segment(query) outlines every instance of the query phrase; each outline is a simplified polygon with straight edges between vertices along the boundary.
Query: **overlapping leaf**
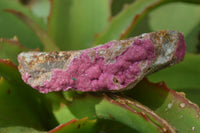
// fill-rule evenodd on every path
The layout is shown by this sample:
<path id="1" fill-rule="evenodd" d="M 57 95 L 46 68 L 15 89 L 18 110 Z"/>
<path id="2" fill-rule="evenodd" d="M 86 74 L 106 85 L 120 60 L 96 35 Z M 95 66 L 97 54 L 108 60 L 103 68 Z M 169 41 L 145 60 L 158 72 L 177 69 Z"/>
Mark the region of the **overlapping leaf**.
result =
<path id="1" fill-rule="evenodd" d="M 78 120 L 74 119 L 66 123 L 62 124 L 55 128 L 50 131 L 50 133 L 62 133 L 60 132 L 67 133 L 74 133 L 78 132 L 82 133 L 84 132 L 91 133 L 89 132 L 94 133 L 102 132 L 111 133 L 109 132 L 120 133 L 124 132 L 127 133 L 138 133 L 138 132 L 123 124 L 115 121 L 113 120 L 98 119 L 96 120 L 89 120 L 86 118 L 85 118 Z"/>
<path id="2" fill-rule="evenodd" d="M 127 92 L 128 95 L 144 104 L 145 105 L 149 107 L 153 110 L 160 116 L 165 119 L 171 124 L 175 127 L 178 132 L 190 133 L 194 132 L 196 133 L 200 132 L 200 110 L 198 106 L 190 101 L 186 98 L 183 92 L 176 92 L 167 88 L 166 83 L 162 82 L 156 84 L 148 82 L 147 80 L 143 80 L 142 82 L 137 85 L 134 89 L 134 90 Z"/>
<path id="3" fill-rule="evenodd" d="M 21 93 L 20 95 L 20 90 L 16 87 L 13 86 L 4 79 L 2 78 L 0 82 L 0 96 L 2 100 L 0 102 L 0 120 L 1 126 L 0 124 L 1 129 L 2 127 L 21 126 L 30 127 L 35 128 L 40 130 L 44 130 L 41 119 L 40 120 L 39 113 L 38 115 L 36 109 L 30 106 L 38 106 L 36 105 L 32 105 L 28 102 L 26 101 L 29 99 L 25 99 L 25 98 Z"/>
<path id="4" fill-rule="evenodd" d="M 96 39 L 95 44 L 99 44 L 107 42 L 111 40 L 126 38 L 131 31 L 132 33 L 133 28 L 135 28 L 138 22 L 149 12 L 153 9 L 165 3 L 169 2 L 173 2 L 182 1 L 180 0 L 173 0 L 175 1 L 167 0 L 137 0 L 125 8 L 124 10 L 114 17 L 112 19 L 106 28 L 103 32 L 99 34 L 98 38 Z M 185 0 L 181 2 L 183 2 L 200 3 L 198 0 L 194 0 L 190 1 L 189 0 Z"/>
<path id="5" fill-rule="evenodd" d="M 34 128 L 40 130 L 46 130 L 50 129 L 56 125 L 57 123 L 53 116 L 51 112 L 51 109 L 48 103 L 44 97 L 44 96 L 37 92 L 27 85 L 22 81 L 19 73 L 16 66 L 10 61 L 5 59 L 0 59 L 0 75 L 3 76 L 0 83 L 0 95 L 1 101 L 0 108 L 0 127 L 5 128 L 3 129 L 4 131 L 6 127 L 21 126 L 29 127 Z"/>
<path id="6" fill-rule="evenodd" d="M 59 108 L 63 108 L 59 110 L 62 110 L 66 113 L 70 112 L 75 118 L 80 119 L 86 116 L 90 119 L 108 119 L 116 121 L 121 123 L 133 129 L 133 131 L 136 130 L 140 132 L 161 132 L 165 130 L 172 132 L 176 132 L 175 131 L 171 125 L 150 110 L 146 107 L 138 103 L 139 102 L 132 101 L 118 97 L 117 96 L 117 100 L 114 95 L 110 96 L 97 95 L 83 94 L 83 96 L 79 96 L 75 98 L 74 99 L 72 103 L 65 103 L 61 102 Z M 62 119 L 64 120 L 63 121 L 68 119 L 67 117 Z M 55 110 L 54 114 L 57 114 L 56 110 Z M 62 117 L 67 115 L 62 114 Z"/>
<path id="7" fill-rule="evenodd" d="M 84 0 L 86 1 L 78 0 L 61 0 L 63 1 L 56 0 L 52 0 L 51 3 L 51 12 L 49 17 L 48 30 L 49 35 L 50 35 L 62 51 L 63 50 L 70 50 L 87 48 L 91 46 L 93 41 L 94 41 L 95 34 L 102 31 L 105 27 L 107 23 L 108 19 L 110 15 L 109 2 L 109 0 Z"/>
<path id="8" fill-rule="evenodd" d="M 86 118 L 88 117 L 84 118 L 80 120 L 78 120 L 74 119 L 70 121 L 67 123 L 60 125 L 54 129 L 49 132 L 50 133 L 94 133 L 95 129 L 96 120 L 89 120 Z"/>
<path id="9" fill-rule="evenodd" d="M 14 10 L 7 10 L 9 9 L 5 10 L 6 11 L 13 14 L 21 20 L 32 29 L 41 41 L 42 42 L 44 46 L 44 50 L 47 51 L 54 51 L 59 50 L 58 48 L 53 41 L 41 27 L 30 18 L 22 13 Z"/>
<path id="10" fill-rule="evenodd" d="M 44 28 L 45 26 L 44 22 L 39 18 L 33 15 L 30 10 L 19 3 L 18 1 L 14 0 L 1 0 L 0 3 L 0 38 L 12 38 L 15 36 L 17 36 L 20 42 L 20 43 L 29 48 L 35 49 L 38 48 L 43 49 L 41 41 L 39 40 L 33 31 L 22 22 L 12 15 L 4 11 L 6 9 L 11 9 L 16 10 L 22 12 L 30 17 L 42 27 Z"/>
<path id="11" fill-rule="evenodd" d="M 95 43 L 95 44 L 99 44 L 107 42 L 111 40 L 119 39 L 121 36 L 129 26 L 132 27 L 131 21 L 132 23 L 136 23 L 139 19 L 138 18 L 139 14 L 142 14 L 146 9 L 150 9 L 154 6 L 156 6 L 162 3 L 162 1 L 154 0 L 139 0 L 134 2 L 125 8 L 124 10 L 114 17 L 112 19 L 109 24 L 104 31 L 104 32 L 99 35 Z M 135 22 L 132 22 L 133 21 Z"/>

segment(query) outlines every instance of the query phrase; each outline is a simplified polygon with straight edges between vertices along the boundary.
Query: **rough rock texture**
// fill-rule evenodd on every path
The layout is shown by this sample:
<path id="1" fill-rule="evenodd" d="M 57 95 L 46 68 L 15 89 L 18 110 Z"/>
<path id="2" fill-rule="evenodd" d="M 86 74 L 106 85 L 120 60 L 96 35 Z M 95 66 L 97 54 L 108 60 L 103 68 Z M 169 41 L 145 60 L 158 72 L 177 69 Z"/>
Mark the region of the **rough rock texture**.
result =
<path id="1" fill-rule="evenodd" d="M 170 66 L 179 62 L 183 60 L 185 53 L 186 47 L 183 35 L 176 31 L 157 31 L 159 32 L 146 33 L 136 37 L 127 39 L 128 40 L 111 41 L 103 45 L 100 45 L 96 47 L 84 50 L 78 51 L 48 52 L 50 53 L 40 52 L 31 52 L 23 53 L 19 54 L 18 58 L 19 64 L 19 71 L 21 72 L 23 80 L 34 88 L 38 90 L 43 93 L 47 93 L 53 91 L 65 91 L 70 89 L 74 90 L 83 91 L 120 91 L 131 88 L 137 84 L 143 77 L 149 74 L 165 67 Z"/>

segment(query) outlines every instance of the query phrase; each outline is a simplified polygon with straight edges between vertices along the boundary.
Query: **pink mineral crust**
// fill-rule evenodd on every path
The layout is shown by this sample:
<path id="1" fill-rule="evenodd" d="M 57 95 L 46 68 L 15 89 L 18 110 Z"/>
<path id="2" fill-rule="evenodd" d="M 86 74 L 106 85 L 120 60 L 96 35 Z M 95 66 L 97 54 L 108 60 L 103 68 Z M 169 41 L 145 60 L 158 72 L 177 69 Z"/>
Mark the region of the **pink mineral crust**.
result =
<path id="1" fill-rule="evenodd" d="M 88 56 L 88 52 L 94 50 L 96 54 L 99 50 L 107 48 L 112 47 L 113 43 L 111 42 L 99 47 L 86 50 L 81 54 L 79 58 L 75 58 L 71 61 L 70 65 L 67 70 L 53 69 L 53 73 L 50 81 L 44 81 L 44 87 L 38 86 L 38 90 L 45 93 L 55 88 L 57 90 L 67 90 L 71 88 L 75 88 L 79 91 L 86 91 L 111 90 L 115 90 L 119 88 L 123 88 L 135 80 L 136 76 L 140 73 L 139 63 L 144 60 L 152 60 L 155 56 L 154 50 L 154 46 L 150 39 L 145 39 L 143 40 L 135 40 L 120 56 L 114 56 L 115 62 L 110 63 L 106 63 L 104 58 L 98 54 L 94 55 L 93 60 Z M 117 83 L 113 82 L 116 78 Z"/>
<path id="2" fill-rule="evenodd" d="M 185 43 L 184 36 L 183 35 L 179 33 L 179 41 L 177 43 L 176 53 L 175 54 L 178 60 L 178 61 L 182 61 L 184 58 L 185 53 L 186 49 L 186 44 Z"/>
<path id="3" fill-rule="evenodd" d="M 22 78 L 25 83 L 27 83 L 29 78 L 30 78 L 28 73 L 24 73 L 26 74 L 22 75 Z"/>
<path id="4" fill-rule="evenodd" d="M 29 85 L 43 93 L 47 93 L 53 91 L 65 91 L 70 89 L 80 91 L 119 91 L 132 88 L 135 84 L 141 80 L 144 76 L 152 72 L 160 69 L 164 67 L 169 66 L 178 62 L 182 60 L 185 54 L 185 48 L 186 48 L 183 36 L 182 34 L 176 31 L 160 31 L 156 32 L 150 33 L 143 34 L 143 35 L 125 40 L 115 41 L 111 41 L 103 45 L 88 49 L 79 51 L 49 52 L 51 53 L 39 52 L 33 52 L 21 53 L 18 58 L 19 62 L 19 69 L 22 75 L 22 79 Z"/>

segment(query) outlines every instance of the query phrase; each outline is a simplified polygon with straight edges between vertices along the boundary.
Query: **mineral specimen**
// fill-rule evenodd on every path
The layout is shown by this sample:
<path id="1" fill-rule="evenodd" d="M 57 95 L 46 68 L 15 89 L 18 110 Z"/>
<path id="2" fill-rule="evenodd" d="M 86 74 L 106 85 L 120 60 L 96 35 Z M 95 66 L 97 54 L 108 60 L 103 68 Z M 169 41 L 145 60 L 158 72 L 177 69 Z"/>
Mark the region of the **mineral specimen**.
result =
<path id="1" fill-rule="evenodd" d="M 155 32 L 142 34 L 142 35 L 124 40 L 114 40 L 102 45 L 85 50 L 75 51 L 47 52 L 32 52 L 20 53 L 18 57 L 19 65 L 19 69 L 23 80 L 34 88 L 43 93 L 47 93 L 53 91 L 64 91 L 68 90 L 89 91 L 120 91 L 133 88 L 144 76 L 163 68 L 170 66 L 183 60 L 186 48 L 183 35 L 176 31 L 171 31 L 166 30 Z"/>

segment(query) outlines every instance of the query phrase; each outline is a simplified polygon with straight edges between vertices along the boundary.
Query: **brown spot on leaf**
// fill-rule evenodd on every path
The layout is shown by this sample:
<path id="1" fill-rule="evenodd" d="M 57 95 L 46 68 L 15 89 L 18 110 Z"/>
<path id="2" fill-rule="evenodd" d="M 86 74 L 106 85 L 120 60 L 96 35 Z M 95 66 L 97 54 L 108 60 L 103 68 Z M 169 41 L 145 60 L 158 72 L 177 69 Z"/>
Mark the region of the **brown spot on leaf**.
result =
<path id="1" fill-rule="evenodd" d="M 77 128 L 81 128 L 79 127 L 82 125 L 78 124 Z"/>
<path id="2" fill-rule="evenodd" d="M 116 119 L 111 115 L 109 113 L 109 117 L 112 119 Z"/>
<path id="3" fill-rule="evenodd" d="M 11 93 L 10 89 L 8 89 L 7 92 L 9 95 Z"/>
<path id="4" fill-rule="evenodd" d="M 30 0 L 19 0 L 21 4 L 26 5 L 27 5 L 32 1 Z"/>
<path id="5" fill-rule="evenodd" d="M 60 108 L 62 108 L 66 106 L 64 103 L 60 103 Z"/>

